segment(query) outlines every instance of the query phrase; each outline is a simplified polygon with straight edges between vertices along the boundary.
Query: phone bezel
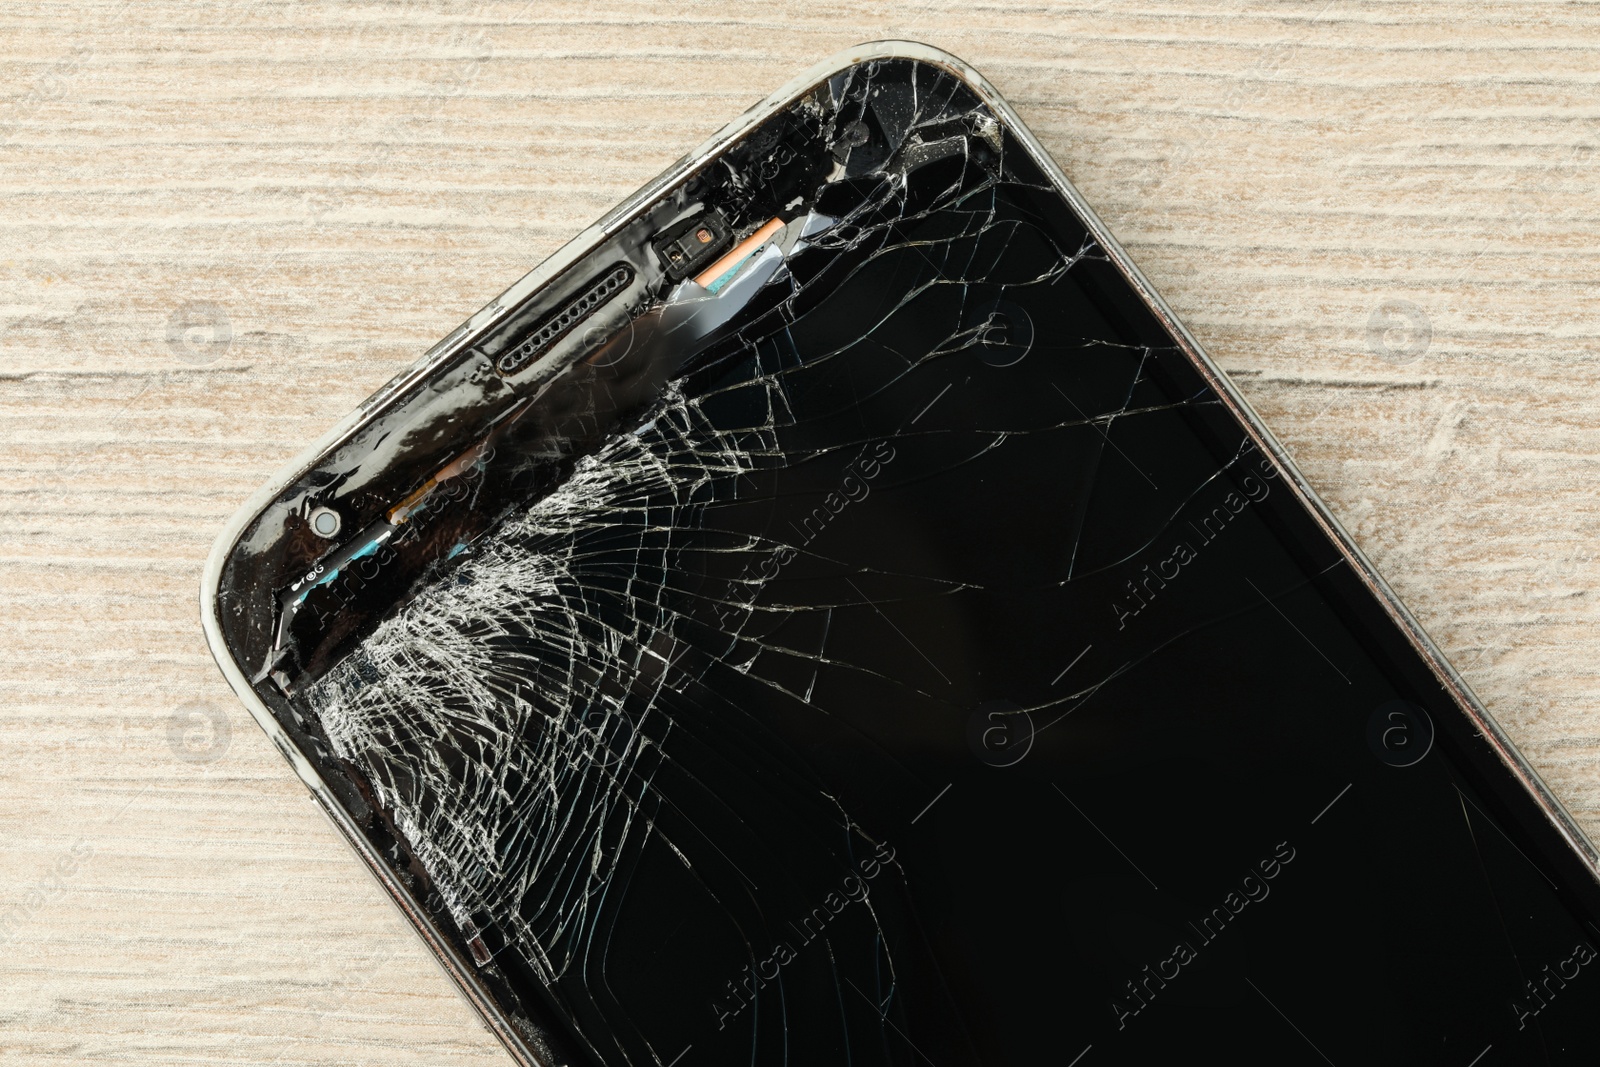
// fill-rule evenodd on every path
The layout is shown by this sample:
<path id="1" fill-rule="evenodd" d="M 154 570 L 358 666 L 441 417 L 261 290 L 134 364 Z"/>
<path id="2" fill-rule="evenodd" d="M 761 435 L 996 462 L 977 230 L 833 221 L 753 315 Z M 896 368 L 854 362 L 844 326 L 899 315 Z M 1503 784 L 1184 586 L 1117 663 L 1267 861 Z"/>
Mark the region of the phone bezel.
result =
<path id="1" fill-rule="evenodd" d="M 318 772 L 255 692 L 243 667 L 234 661 L 223 634 L 218 608 L 224 567 L 244 533 L 270 504 L 364 425 L 494 327 L 512 311 L 581 260 L 675 184 L 712 161 L 752 129 L 840 71 L 871 60 L 908 59 L 939 66 L 963 81 L 1006 125 L 1088 227 L 1097 242 L 1257 447 L 1272 458 L 1290 489 L 1431 670 L 1438 682 L 1589 870 L 1600 881 L 1600 853 L 1303 477 L 1281 444 L 1155 290 L 1033 134 L 989 82 L 965 62 L 945 51 L 915 42 L 892 40 L 865 43 L 835 54 L 796 76 L 604 215 L 460 325 L 282 469 L 233 515 L 210 551 L 199 588 L 201 620 L 213 657 L 241 701 L 317 800 L 318 805 L 418 935 L 448 978 L 516 1061 L 529 1067 L 548 1067 L 500 1008 L 475 970 L 381 858 Z"/>

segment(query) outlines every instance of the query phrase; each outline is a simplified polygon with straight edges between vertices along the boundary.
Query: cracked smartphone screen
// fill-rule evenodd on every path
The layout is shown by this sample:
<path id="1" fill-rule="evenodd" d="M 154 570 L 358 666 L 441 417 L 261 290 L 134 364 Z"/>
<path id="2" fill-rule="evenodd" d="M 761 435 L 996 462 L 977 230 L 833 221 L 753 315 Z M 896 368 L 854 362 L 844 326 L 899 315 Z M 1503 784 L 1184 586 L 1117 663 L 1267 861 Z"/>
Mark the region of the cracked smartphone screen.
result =
<path id="1" fill-rule="evenodd" d="M 1595 882 L 1589 868 L 1487 734 L 1216 380 L 1156 312 L 1015 119 L 951 63 L 889 55 L 837 69 L 597 231 L 591 248 L 529 294 L 505 301 L 447 357 L 390 393 L 255 514 L 226 559 L 217 604 L 226 645 L 270 715 L 393 883 L 453 948 L 529 1062 L 619 1065 L 1164 1064 L 1185 1060 L 1288 1064 L 1592 1063 L 1600 1050 Z"/>

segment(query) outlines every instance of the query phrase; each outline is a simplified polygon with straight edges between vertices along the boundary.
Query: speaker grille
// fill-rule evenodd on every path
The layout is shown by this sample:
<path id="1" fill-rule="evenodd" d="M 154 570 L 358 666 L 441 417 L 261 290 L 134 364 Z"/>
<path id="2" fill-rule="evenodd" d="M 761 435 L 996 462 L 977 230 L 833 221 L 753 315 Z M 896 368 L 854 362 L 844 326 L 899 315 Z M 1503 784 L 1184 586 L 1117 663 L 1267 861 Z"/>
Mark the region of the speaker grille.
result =
<path id="1" fill-rule="evenodd" d="M 498 357 L 496 368 L 500 374 L 509 376 L 518 372 L 543 353 L 610 299 L 629 285 L 634 277 L 634 270 L 626 263 L 617 263 L 590 285 L 540 321 L 521 341 Z"/>

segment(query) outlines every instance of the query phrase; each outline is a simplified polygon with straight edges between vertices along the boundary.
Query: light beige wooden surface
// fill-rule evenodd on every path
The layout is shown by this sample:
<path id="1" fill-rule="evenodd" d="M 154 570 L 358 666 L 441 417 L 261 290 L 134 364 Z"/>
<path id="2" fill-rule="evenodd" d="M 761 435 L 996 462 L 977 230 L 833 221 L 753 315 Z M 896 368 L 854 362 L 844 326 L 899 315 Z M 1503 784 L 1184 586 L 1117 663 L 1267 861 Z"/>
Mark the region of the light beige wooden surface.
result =
<path id="1" fill-rule="evenodd" d="M 505 1062 L 231 695 L 209 658 L 196 615 L 196 589 L 204 554 L 228 515 L 275 469 L 440 336 L 613 203 L 802 67 L 854 41 L 894 35 L 929 41 L 970 59 L 1008 96 L 1189 325 L 1291 448 L 1305 472 L 1590 833 L 1600 832 L 1600 492 L 1600 6 L 1578 3 L 1149 2 L 683 3 L 52 3 L 0 6 L 0 892 L 0 1058 L 9 1063 L 416 1064 Z"/>

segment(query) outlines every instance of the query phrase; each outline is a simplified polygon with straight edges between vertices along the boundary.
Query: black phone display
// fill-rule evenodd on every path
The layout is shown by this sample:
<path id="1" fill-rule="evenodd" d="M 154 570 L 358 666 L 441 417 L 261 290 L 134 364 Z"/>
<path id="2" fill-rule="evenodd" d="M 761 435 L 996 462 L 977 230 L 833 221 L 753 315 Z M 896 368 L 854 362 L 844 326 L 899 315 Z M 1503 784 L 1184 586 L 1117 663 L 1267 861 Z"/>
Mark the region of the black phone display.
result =
<path id="1" fill-rule="evenodd" d="M 958 60 L 917 45 L 859 48 L 612 213 L 546 274 L 496 302 L 266 494 L 221 543 L 206 601 L 220 662 L 315 791 L 519 1059 L 553 1065 L 1079 1065 L 1197 1062 L 1364 1065 L 1589 1064 L 1600 1055 L 1600 909 L 1591 848 L 1315 500 L 1264 430 L 1165 310 L 1010 110 Z"/>

